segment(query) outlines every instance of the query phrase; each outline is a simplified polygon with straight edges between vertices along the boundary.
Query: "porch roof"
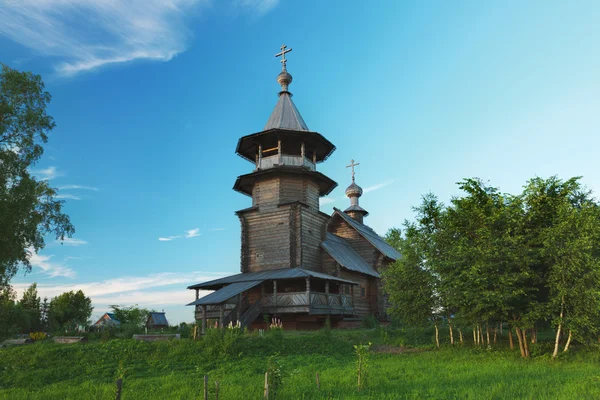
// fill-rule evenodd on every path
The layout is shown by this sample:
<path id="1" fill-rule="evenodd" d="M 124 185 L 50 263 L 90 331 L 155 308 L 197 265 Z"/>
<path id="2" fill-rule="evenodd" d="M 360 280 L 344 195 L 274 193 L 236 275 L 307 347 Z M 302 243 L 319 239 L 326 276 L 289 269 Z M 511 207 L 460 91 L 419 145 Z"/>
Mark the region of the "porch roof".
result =
<path id="1" fill-rule="evenodd" d="M 283 268 L 281 269 L 277 269 L 247 273 L 242 273 L 190 286 L 188 286 L 188 289 L 200 289 L 213 290 L 218 289 L 224 285 L 242 282 L 258 281 L 258 283 L 267 280 L 279 280 L 301 278 L 310 277 L 327 280 L 334 281 L 345 284 L 358 285 L 358 283 L 326 274 L 300 268 Z"/>
<path id="2" fill-rule="evenodd" d="M 199 305 L 218 304 L 222 303 L 231 298 L 263 282 L 262 280 L 253 281 L 234 283 L 226 286 L 206 296 L 200 298 L 191 303 L 187 304 L 187 306 L 194 305 Z"/>

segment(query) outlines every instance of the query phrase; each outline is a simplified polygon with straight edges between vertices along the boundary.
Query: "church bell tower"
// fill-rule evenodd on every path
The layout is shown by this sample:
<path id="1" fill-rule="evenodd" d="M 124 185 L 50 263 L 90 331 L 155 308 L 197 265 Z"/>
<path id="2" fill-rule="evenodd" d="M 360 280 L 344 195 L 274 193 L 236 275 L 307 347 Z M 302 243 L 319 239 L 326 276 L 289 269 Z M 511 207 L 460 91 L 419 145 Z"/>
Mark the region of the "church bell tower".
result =
<path id="1" fill-rule="evenodd" d="M 238 177 L 233 189 L 252 198 L 252 207 L 237 212 L 241 222 L 242 234 L 241 272 L 255 272 L 263 270 L 294 267 L 316 270 L 321 270 L 320 253 L 320 244 L 324 237 L 328 216 L 319 211 L 319 198 L 328 194 L 337 186 L 335 182 L 317 170 L 317 165 L 327 159 L 335 149 L 334 145 L 319 133 L 310 131 L 292 100 L 289 86 L 292 82 L 292 76 L 287 71 L 286 54 L 293 50 L 283 45 L 276 57 L 281 56 L 282 71 L 276 78 L 281 87 L 278 101 L 263 130 L 240 138 L 237 145 L 236 153 L 254 165 L 252 172 Z"/>

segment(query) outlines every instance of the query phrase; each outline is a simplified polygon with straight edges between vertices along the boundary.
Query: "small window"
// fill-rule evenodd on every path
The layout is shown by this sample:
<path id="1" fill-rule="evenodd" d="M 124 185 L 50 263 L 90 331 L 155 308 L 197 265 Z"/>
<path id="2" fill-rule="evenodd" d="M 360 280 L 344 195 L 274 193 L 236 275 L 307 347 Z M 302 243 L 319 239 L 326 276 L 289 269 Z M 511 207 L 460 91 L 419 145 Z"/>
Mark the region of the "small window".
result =
<path id="1" fill-rule="evenodd" d="M 345 295 L 349 295 L 350 293 L 350 289 L 349 285 L 344 285 L 344 293 Z"/>
<path id="2" fill-rule="evenodd" d="M 366 288 L 361 286 L 360 289 L 361 297 L 366 297 Z"/>

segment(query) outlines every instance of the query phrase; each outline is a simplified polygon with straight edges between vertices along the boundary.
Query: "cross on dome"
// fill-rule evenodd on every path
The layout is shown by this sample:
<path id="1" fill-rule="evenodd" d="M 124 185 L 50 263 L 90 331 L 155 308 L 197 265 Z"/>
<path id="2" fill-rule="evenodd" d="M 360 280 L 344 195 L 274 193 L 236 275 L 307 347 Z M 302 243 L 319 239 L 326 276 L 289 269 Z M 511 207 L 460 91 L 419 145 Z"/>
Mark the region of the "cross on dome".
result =
<path id="1" fill-rule="evenodd" d="M 351 168 L 352 178 L 353 183 L 355 180 L 355 174 L 354 167 L 360 165 L 360 163 L 355 163 L 355 160 L 352 159 L 350 164 L 345 167 L 347 168 Z"/>
<path id="2" fill-rule="evenodd" d="M 285 69 L 287 60 L 285 57 L 285 54 L 292 51 L 292 48 L 290 48 L 286 50 L 287 46 L 284 44 L 280 47 L 281 51 L 281 52 L 276 54 L 275 57 L 283 56 L 280 62 L 282 63 L 282 68 Z"/>

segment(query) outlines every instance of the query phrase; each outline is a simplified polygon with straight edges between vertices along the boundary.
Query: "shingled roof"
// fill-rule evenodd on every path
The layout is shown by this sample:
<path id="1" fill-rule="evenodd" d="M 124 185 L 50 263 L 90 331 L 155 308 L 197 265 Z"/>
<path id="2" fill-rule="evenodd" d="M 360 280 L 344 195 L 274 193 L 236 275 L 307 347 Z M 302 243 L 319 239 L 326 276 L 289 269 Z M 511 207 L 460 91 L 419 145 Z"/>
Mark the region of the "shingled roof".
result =
<path id="1" fill-rule="evenodd" d="M 288 129 L 298 131 L 310 131 L 291 98 L 291 94 L 285 91 L 280 93 L 279 99 L 267 123 L 264 128 L 264 130 L 273 129 Z"/>
<path id="2" fill-rule="evenodd" d="M 334 215 L 338 215 L 351 226 L 365 239 L 369 242 L 385 256 L 393 260 L 400 259 L 401 255 L 395 248 L 390 245 L 372 229 L 365 225 L 360 223 L 349 216 L 344 212 L 334 207 Z"/>
<path id="3" fill-rule="evenodd" d="M 347 241 L 340 237 L 331 233 L 327 233 L 325 241 L 321 245 L 332 258 L 343 267 L 349 270 L 358 272 L 379 278 L 380 276 L 350 245 Z"/>

